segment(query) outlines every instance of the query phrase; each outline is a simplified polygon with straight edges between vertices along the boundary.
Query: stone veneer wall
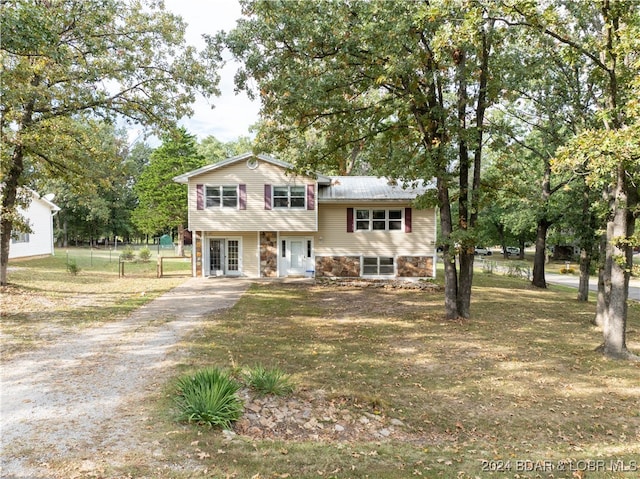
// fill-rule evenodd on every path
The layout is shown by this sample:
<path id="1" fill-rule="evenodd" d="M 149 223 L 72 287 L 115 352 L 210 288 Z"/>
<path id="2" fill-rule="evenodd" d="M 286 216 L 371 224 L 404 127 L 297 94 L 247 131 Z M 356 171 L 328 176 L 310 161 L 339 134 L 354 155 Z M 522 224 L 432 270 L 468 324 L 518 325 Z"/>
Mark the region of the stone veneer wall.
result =
<path id="1" fill-rule="evenodd" d="M 397 277 L 433 277 L 433 257 L 427 256 L 397 256 L 396 261 Z"/>
<path id="2" fill-rule="evenodd" d="M 317 256 L 315 259 L 315 271 L 316 277 L 359 277 L 361 269 L 360 266 L 360 256 Z"/>
<path id="3" fill-rule="evenodd" d="M 276 277 L 277 275 L 278 249 L 277 240 L 277 232 L 260 232 L 260 273 L 261 277 Z"/>

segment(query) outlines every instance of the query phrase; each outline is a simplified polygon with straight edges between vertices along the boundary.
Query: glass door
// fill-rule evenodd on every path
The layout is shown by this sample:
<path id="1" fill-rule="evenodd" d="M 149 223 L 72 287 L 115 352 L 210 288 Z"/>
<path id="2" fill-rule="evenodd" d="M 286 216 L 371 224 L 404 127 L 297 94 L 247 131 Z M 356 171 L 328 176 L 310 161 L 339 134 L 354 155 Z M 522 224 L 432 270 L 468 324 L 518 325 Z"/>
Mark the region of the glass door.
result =
<path id="1" fill-rule="evenodd" d="M 224 245 L 225 241 L 222 239 L 210 239 L 209 257 L 210 261 L 210 276 L 224 275 L 225 273 L 223 268 L 224 260 L 224 254 L 225 250 Z"/>
<path id="2" fill-rule="evenodd" d="M 231 274 L 238 274 L 240 270 L 239 265 L 239 240 L 227 240 L 226 257 L 226 273 Z"/>

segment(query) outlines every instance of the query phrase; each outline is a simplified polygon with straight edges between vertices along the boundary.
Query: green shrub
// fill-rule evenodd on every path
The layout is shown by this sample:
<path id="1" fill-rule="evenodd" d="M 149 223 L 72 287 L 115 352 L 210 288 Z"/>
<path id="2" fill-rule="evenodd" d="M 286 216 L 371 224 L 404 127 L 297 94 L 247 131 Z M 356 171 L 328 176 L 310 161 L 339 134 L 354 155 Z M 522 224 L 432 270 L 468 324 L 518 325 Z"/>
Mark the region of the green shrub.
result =
<path id="1" fill-rule="evenodd" d="M 559 270 L 559 272 L 562 274 L 573 274 L 575 273 L 575 269 L 570 267 L 568 268 L 564 267 Z"/>
<path id="2" fill-rule="evenodd" d="M 178 419 L 203 425 L 218 426 L 226 429 L 230 427 L 231 423 L 239 419 L 243 409 L 242 403 L 237 395 L 240 385 L 230 378 L 228 374 L 217 368 L 207 368 L 198 371 L 192 375 L 184 376 L 177 381 L 177 395 L 175 399 L 179 412 Z"/>
<path id="3" fill-rule="evenodd" d="M 144 246 L 146 247 L 141 248 L 138 253 L 140 261 L 145 262 L 149 262 L 151 257 L 151 251 L 148 247 Z"/>
<path id="4" fill-rule="evenodd" d="M 270 394 L 280 396 L 290 394 L 294 389 L 293 384 L 289 376 L 278 368 L 265 369 L 261 364 L 250 369 L 244 376 L 244 378 L 248 386 L 256 391 L 260 394 L 265 395 Z"/>
<path id="5" fill-rule="evenodd" d="M 135 255 L 133 248 L 130 246 L 126 246 L 123 250 L 120 256 L 122 260 L 129 261 L 133 260 L 134 258 L 134 253 Z"/>
<path id="6" fill-rule="evenodd" d="M 75 259 L 72 259 L 67 261 L 67 263 L 66 268 L 69 273 L 75 276 L 76 275 L 80 272 L 80 268 L 79 268 Z"/>

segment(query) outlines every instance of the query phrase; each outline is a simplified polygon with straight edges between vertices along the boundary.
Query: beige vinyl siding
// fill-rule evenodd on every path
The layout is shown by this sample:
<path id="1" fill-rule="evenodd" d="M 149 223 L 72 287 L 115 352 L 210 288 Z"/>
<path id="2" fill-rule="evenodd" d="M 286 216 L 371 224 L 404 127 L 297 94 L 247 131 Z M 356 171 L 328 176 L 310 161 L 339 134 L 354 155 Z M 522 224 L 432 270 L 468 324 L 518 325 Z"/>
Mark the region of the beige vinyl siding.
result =
<path id="1" fill-rule="evenodd" d="M 259 260 L 258 253 L 259 249 L 258 244 L 258 233 L 254 232 L 237 233 L 242 239 L 242 255 L 243 265 L 242 272 L 244 276 L 251 277 L 260 277 L 259 266 Z"/>
<path id="2" fill-rule="evenodd" d="M 188 186 L 189 229 L 209 231 L 303 231 L 312 232 L 317 230 L 317 186 L 315 180 L 307 177 L 287 175 L 281 167 L 259 160 L 257 168 L 251 169 L 242 161 L 190 178 Z M 264 210 L 264 184 L 275 186 L 301 186 L 309 184 L 316 184 L 316 209 L 312 210 L 291 208 Z M 227 208 L 197 209 L 197 184 L 231 186 L 245 183 L 247 196 L 245 210 Z"/>
<path id="3" fill-rule="evenodd" d="M 402 209 L 404 218 L 404 208 L 410 205 L 394 203 L 382 204 L 377 202 L 373 204 L 320 204 L 319 211 L 319 224 L 318 231 L 315 236 L 315 256 L 346 256 L 350 255 L 393 256 L 403 255 L 410 256 L 423 256 L 435 254 L 436 229 L 434 209 L 420 210 L 412 207 L 412 233 L 405 233 L 404 229 L 397 231 L 356 231 L 347 234 L 347 208 L 352 207 L 356 210 L 360 208 L 391 209 Z"/>

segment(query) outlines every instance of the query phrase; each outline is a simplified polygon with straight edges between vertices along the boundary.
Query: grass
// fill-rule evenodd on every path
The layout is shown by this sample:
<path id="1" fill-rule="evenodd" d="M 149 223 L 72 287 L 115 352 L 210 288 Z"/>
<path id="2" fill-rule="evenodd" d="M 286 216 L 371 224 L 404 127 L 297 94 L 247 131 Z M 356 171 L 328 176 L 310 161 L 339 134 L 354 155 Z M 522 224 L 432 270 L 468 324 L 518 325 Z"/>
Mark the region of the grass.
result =
<path id="1" fill-rule="evenodd" d="M 181 277 L 156 278 L 156 254 L 146 263 L 125 263 L 125 277 L 118 277 L 118 251 L 69 248 L 56 251 L 56 255 L 33 259 L 10 261 L 8 272 L 9 285 L 0 289 L 2 346 L 2 353 L 5 358 L 55 339 L 60 335 L 79 327 L 84 327 L 120 319 L 159 295 L 185 281 L 189 272 L 189 262 L 172 262 L 172 269 L 184 272 Z M 76 275 L 68 271 L 70 264 L 75 265 Z"/>
<path id="2" fill-rule="evenodd" d="M 302 392 L 323 391 L 327 406 L 339 404 L 352 410 L 354 415 L 369 414 L 400 419 L 404 425 L 402 440 L 319 441 L 310 435 L 284 441 L 276 432 L 268 440 L 242 437 L 231 441 L 218 433 L 192 429 L 179 429 L 169 421 L 157 423 L 156 438 L 174 430 L 171 440 L 162 441 L 166 453 L 165 464 L 190 458 L 194 463 L 189 471 L 145 469 L 146 477 L 192 478 L 205 469 L 213 477 L 379 478 L 430 477 L 457 478 L 496 477 L 504 478 L 585 477 L 578 468 L 599 468 L 587 476 L 629 478 L 636 474 L 601 470 L 617 460 L 635 469 L 640 453 L 640 364 L 607 360 L 593 351 L 601 340 L 601 333 L 590 324 L 594 305 L 575 302 L 573 291 L 552 287 L 547 292 L 529 288 L 527 281 L 478 274 L 474 290 L 473 321 L 443 321 L 441 294 L 369 288 L 342 288 L 270 283 L 254 285 L 236 306 L 197 331 L 183 347 L 191 354 L 182 367 L 188 369 L 214 364 L 234 368 L 239 364 L 276 363 L 288 371 Z M 640 307 L 634 303 L 630 308 L 628 346 L 639 351 Z M 525 460 L 548 469 L 527 472 Z M 560 461 L 566 461 L 575 470 L 557 471 Z M 510 471 L 491 470 L 509 463 Z"/>
<path id="3" fill-rule="evenodd" d="M 639 472 L 611 472 L 611 464 L 640 469 L 640 364 L 607 360 L 593 350 L 601 341 L 601 332 L 591 325 L 595 305 L 575 302 L 575 290 L 553 286 L 544 291 L 532 288 L 523 280 L 477 273 L 474 280 L 472 320 L 451 322 L 442 319 L 442 294 L 406 290 L 265 282 L 254 284 L 236 306 L 207 320 L 182 343 L 175 376 L 212 366 L 238 371 L 247 365 L 268 364 L 287 372 L 296 385 L 291 397 L 312 402 L 318 410 L 337 408 L 350 411 L 352 416 L 401 420 L 397 436 L 373 440 L 355 435 L 346 441 L 325 439 L 302 433 L 292 438 L 276 428 L 263 438 L 240 434 L 231 438 L 218 430 L 177 423 L 172 412 L 171 384 L 157 389 L 147 399 L 152 412 L 139 431 L 141 445 L 154 450 L 131 451 L 125 463 L 108 466 L 100 477 L 173 478 L 400 478 L 413 477 L 446 478 L 632 478 Z M 75 281 L 91 278 L 82 264 L 77 278 L 43 266 L 15 282 L 18 291 L 36 294 L 53 303 L 68 302 L 67 322 L 80 325 L 109 305 L 122 315 L 121 304 L 131 309 L 139 299 L 139 281 L 124 283 L 107 275 L 109 285 L 97 287 L 105 278 L 84 282 L 82 290 Z M 630 304 L 627 342 L 631 350 L 640 353 L 640 304 Z M 43 330 L 51 327 L 52 315 L 37 314 L 14 323 L 15 334 L 37 322 Z M 167 280 L 150 279 L 149 284 L 156 295 Z M 73 299 L 75 295 L 92 299 L 83 305 Z M 27 281 L 35 274 L 51 278 Z M 558 471 L 559 464 L 567 464 L 570 470 Z M 527 464 L 539 469 L 526 471 Z"/>

